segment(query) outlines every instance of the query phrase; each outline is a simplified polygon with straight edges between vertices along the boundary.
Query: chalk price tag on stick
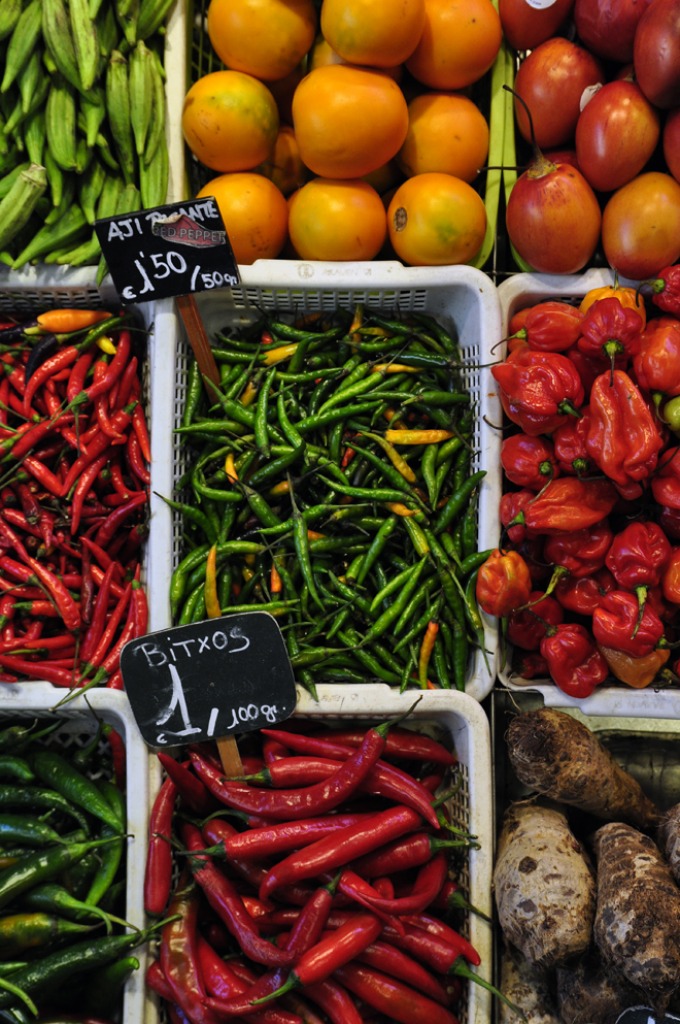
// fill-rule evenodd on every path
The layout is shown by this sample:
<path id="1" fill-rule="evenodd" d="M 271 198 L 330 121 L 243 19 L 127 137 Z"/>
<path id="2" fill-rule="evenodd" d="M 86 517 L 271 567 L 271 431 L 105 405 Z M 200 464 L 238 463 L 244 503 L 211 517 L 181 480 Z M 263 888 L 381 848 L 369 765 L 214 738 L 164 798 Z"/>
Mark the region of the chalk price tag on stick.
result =
<path id="1" fill-rule="evenodd" d="M 240 282 L 238 268 L 216 201 L 212 196 L 200 199 L 161 206 L 101 219 L 94 225 L 107 266 L 122 303 L 138 303 L 236 285 Z"/>
<path id="2" fill-rule="evenodd" d="M 279 626 L 269 613 L 254 611 L 230 615 L 147 634 L 126 644 L 121 653 L 120 665 L 128 698 L 143 739 L 151 748 L 160 749 L 222 738 L 256 730 L 286 720 L 295 711 L 296 693 L 293 670 Z"/>

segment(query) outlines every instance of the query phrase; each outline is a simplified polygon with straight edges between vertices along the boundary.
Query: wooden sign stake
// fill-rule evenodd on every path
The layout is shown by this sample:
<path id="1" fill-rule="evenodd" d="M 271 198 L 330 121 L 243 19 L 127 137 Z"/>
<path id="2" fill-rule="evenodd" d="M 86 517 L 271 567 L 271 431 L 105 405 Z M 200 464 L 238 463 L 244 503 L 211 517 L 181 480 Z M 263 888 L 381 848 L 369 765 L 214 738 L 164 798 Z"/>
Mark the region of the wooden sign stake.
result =
<path id="1" fill-rule="evenodd" d="M 211 383 L 219 386 L 220 380 L 219 370 L 193 294 L 176 297 L 177 308 L 181 318 L 191 347 L 202 375 L 209 398 L 214 399 L 215 394 L 210 387 Z M 243 776 L 243 767 L 236 740 L 232 737 L 224 737 L 216 741 L 223 770 L 227 776 Z"/>

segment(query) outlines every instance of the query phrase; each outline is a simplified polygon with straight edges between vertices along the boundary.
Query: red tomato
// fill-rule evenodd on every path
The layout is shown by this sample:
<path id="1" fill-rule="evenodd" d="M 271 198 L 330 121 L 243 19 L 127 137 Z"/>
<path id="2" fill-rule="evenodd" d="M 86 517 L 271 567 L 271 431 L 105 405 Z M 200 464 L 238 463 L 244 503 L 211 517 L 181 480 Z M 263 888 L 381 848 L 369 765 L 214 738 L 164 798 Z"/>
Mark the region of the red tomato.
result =
<path id="1" fill-rule="evenodd" d="M 589 262 L 596 248 L 600 234 L 601 214 L 597 199 L 589 184 L 576 168 L 565 164 L 555 165 L 542 159 L 537 161 L 517 179 L 508 200 L 506 212 L 506 226 L 510 240 L 519 255 L 537 272 L 564 274 L 578 272 Z"/>
<path id="2" fill-rule="evenodd" d="M 643 93 L 655 105 L 665 110 L 680 105 L 680 0 L 654 0 L 641 17 L 635 36 L 633 57 L 636 79 Z"/>
<path id="3" fill-rule="evenodd" d="M 610 197 L 604 209 L 602 220 L 602 244 L 607 261 L 621 276 L 637 280 L 651 278 L 663 268 L 676 262 L 680 257 L 680 184 L 669 175 L 659 172 L 648 172 L 638 176 L 618 190 Z"/>
<path id="4" fill-rule="evenodd" d="M 557 33 L 570 14 L 574 5 L 574 0 L 544 0 L 540 5 L 534 0 L 499 0 L 498 8 L 504 35 L 509 45 L 517 50 L 531 50 Z"/>
<path id="5" fill-rule="evenodd" d="M 515 92 L 530 110 L 536 144 L 542 149 L 567 145 L 572 141 L 580 112 L 580 103 L 583 90 L 604 80 L 604 75 L 599 61 L 585 49 L 562 37 L 553 37 L 540 45 L 530 53 L 520 65 L 515 81 Z M 518 129 L 524 140 L 531 141 L 531 130 L 529 118 L 522 103 L 515 99 L 515 113 Z"/>
<path id="6" fill-rule="evenodd" d="M 638 22 L 652 0 L 575 0 L 574 13 L 574 20 L 579 39 L 588 49 L 599 57 L 624 63 L 632 60 L 634 38 Z"/>
<path id="7" fill-rule="evenodd" d="M 594 190 L 606 192 L 613 191 L 625 184 L 641 172 L 654 153 L 660 134 L 660 119 L 657 112 L 634 82 L 623 80 L 606 83 L 596 92 L 583 109 L 577 122 L 575 138 L 578 166 Z"/>
<path id="8" fill-rule="evenodd" d="M 662 137 L 664 158 L 669 171 L 676 180 L 680 182 L 680 106 L 673 110 L 669 111 L 664 124 Z"/>

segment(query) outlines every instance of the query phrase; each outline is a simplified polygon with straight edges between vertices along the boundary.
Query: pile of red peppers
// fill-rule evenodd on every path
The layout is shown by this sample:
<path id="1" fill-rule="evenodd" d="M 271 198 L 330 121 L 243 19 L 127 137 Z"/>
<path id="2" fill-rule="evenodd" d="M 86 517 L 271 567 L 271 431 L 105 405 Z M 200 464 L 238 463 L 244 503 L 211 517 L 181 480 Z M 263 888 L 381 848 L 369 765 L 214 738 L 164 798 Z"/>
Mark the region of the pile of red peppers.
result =
<path id="1" fill-rule="evenodd" d="M 664 268 L 655 280 L 634 289 L 616 284 L 589 291 L 578 305 L 563 299 L 547 299 L 516 312 L 510 320 L 506 359 L 492 368 L 505 416 L 501 457 L 504 484 L 500 513 L 503 530 L 500 544 L 479 570 L 476 590 L 479 603 L 487 613 L 503 618 L 513 673 L 527 679 L 549 678 L 571 697 L 585 698 L 607 680 L 635 687 L 677 685 L 680 662 L 673 653 L 678 640 L 680 593 L 680 265 Z"/>
<path id="2" fill-rule="evenodd" d="M 158 753 L 166 776 L 153 805 L 145 880 L 145 911 L 165 919 L 156 956 L 147 969 L 147 986 L 160 997 L 170 1021 L 209 1024 L 240 1017 L 259 1024 L 364 1024 L 377 1018 L 406 1023 L 457 1024 L 456 1010 L 464 978 L 492 987 L 471 968 L 480 964 L 479 954 L 460 930 L 472 909 L 451 875 L 458 851 L 465 856 L 474 839 L 447 811 L 446 791 L 455 781 L 458 761 L 449 746 L 418 730 L 386 723 L 365 729 L 293 724 L 292 728 L 267 728 L 242 738 L 243 777 L 226 777 L 213 744 L 185 748 L 178 759 Z"/>
<path id="3" fill-rule="evenodd" d="M 147 631 L 147 599 L 142 580 L 142 553 L 147 527 L 150 447 L 141 389 L 140 359 L 129 319 L 100 310 L 50 309 L 30 320 L 8 319 L 0 324 L 0 656 L 0 682 L 39 679 L 66 688 L 104 684 L 114 689 L 123 687 L 118 658 L 125 643 Z"/>

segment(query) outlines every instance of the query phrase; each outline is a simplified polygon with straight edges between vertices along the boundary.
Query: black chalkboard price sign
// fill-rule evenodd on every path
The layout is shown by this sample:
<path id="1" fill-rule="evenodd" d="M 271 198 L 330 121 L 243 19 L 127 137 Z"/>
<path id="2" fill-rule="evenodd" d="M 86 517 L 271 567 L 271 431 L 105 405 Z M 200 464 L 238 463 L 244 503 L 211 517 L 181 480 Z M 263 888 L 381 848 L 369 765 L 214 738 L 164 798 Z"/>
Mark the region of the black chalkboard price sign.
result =
<path id="1" fill-rule="evenodd" d="M 161 206 L 101 219 L 95 222 L 95 230 L 113 282 L 122 304 L 136 303 L 177 296 L 238 284 L 240 280 L 237 264 L 216 201 L 212 196 L 200 199 Z"/>
<path id="2" fill-rule="evenodd" d="M 279 626 L 269 613 L 254 611 L 230 615 L 147 634 L 126 644 L 121 653 L 120 663 L 125 687 L 135 719 L 145 742 L 156 749 L 227 737 L 269 726 L 287 719 L 295 710 L 296 694 L 293 670 Z"/>
<path id="3" fill-rule="evenodd" d="M 631 1007 L 622 1012 L 617 1019 L 616 1024 L 680 1024 L 680 1017 L 672 1014 L 657 1013 L 651 1008 L 644 1006 Z"/>

